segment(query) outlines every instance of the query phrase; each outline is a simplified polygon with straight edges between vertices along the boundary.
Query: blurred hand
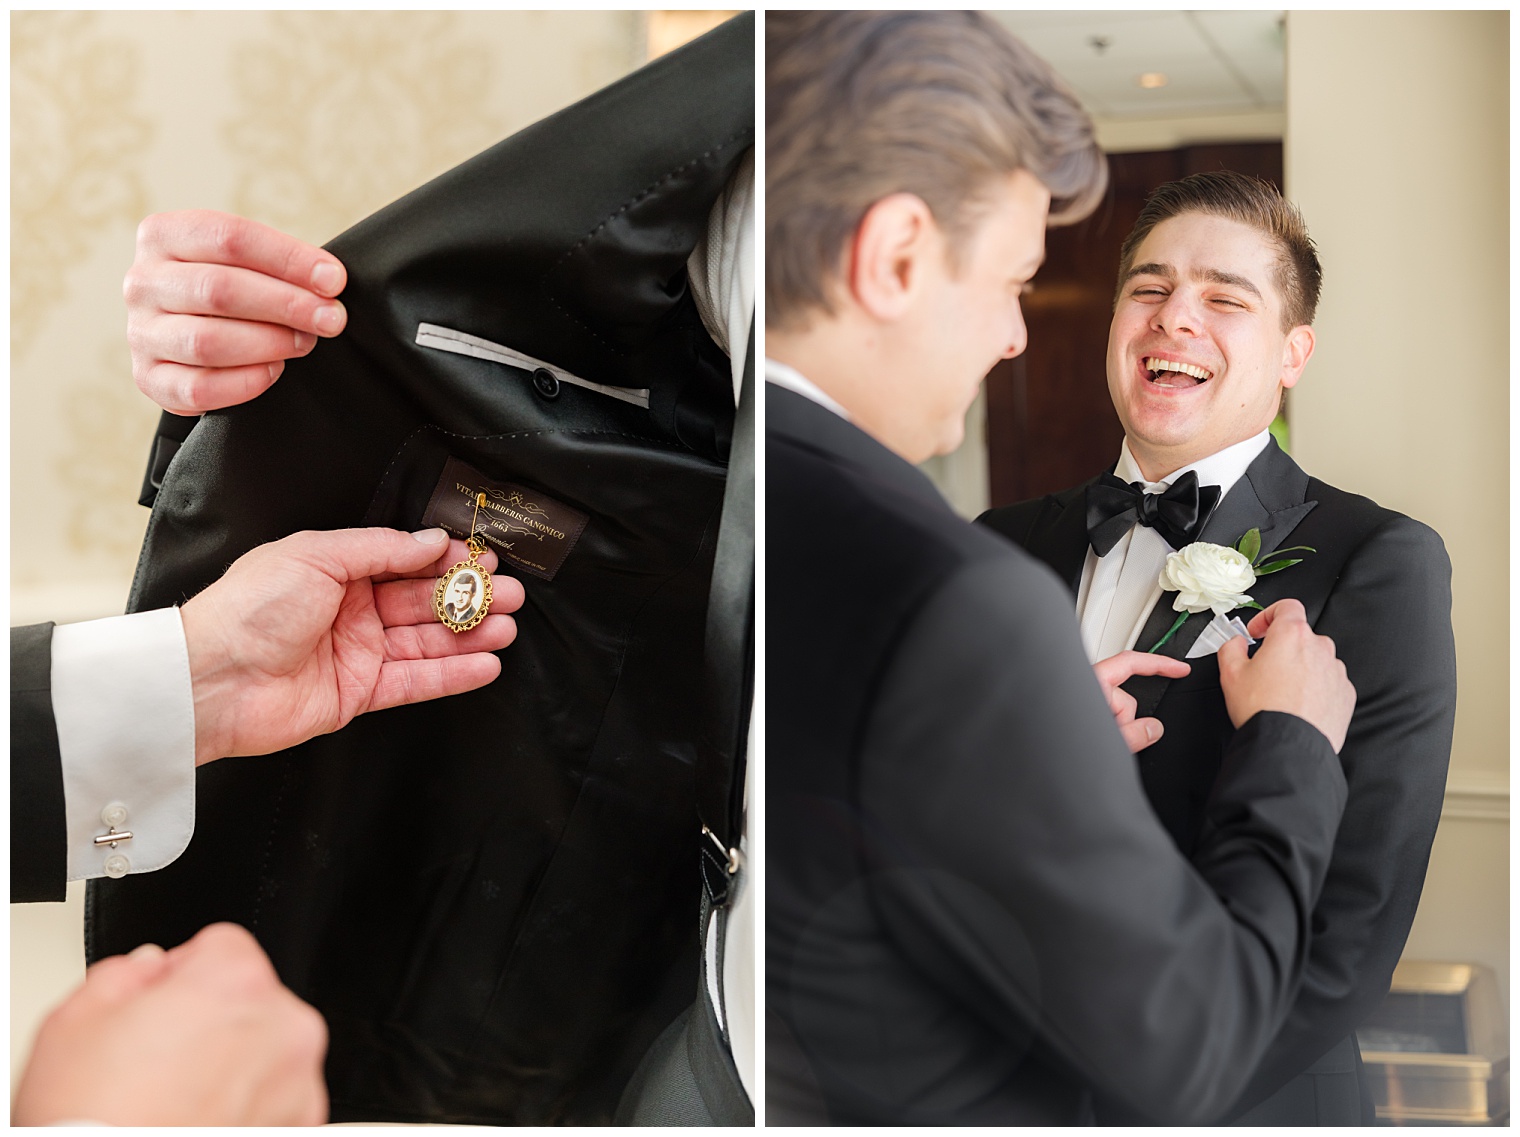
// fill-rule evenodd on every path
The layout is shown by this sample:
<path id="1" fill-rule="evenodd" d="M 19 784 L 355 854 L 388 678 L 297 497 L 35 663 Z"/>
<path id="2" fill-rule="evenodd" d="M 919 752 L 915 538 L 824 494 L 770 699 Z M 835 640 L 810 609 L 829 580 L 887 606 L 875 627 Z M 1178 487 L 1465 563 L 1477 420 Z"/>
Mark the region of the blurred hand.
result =
<path id="1" fill-rule="evenodd" d="M 192 210 L 149 215 L 138 227 L 135 260 L 123 283 L 128 312 L 127 331 L 137 386 L 157 404 L 176 414 L 191 415 L 248 401 L 265 391 L 282 373 L 285 359 L 307 355 L 319 337 L 337 336 L 346 324 L 346 310 L 335 298 L 346 286 L 346 272 L 339 261 L 329 253 L 253 221 L 214 211 Z"/>
<path id="2" fill-rule="evenodd" d="M 321 1015 L 282 986 L 263 951 L 246 929 L 217 923 L 170 952 L 148 944 L 128 955 L 104 959 L 89 969 L 83 984 L 44 1021 L 14 1098 L 13 1125 L 45 1125 L 64 1120 L 90 1120 L 120 1126 L 241 1125 L 314 1125 L 326 1122 L 328 1109 L 322 1069 L 328 1034 Z"/>
<path id="3" fill-rule="evenodd" d="M 1135 719 L 1137 704 L 1133 697 L 1119 686 L 1134 675 L 1161 675 L 1170 678 L 1181 678 L 1190 673 L 1191 667 L 1186 662 L 1162 655 L 1132 651 L 1124 651 L 1094 664 L 1094 671 L 1121 733 L 1132 753 L 1136 753 L 1160 739 L 1164 729 L 1162 723 L 1154 718 Z"/>
<path id="4" fill-rule="evenodd" d="M 197 765 L 226 756 L 266 754 L 336 730 L 363 712 L 465 692 L 489 684 L 500 672 L 500 661 L 488 653 L 507 647 L 515 639 L 516 624 L 510 615 L 524 603 L 523 587 L 513 578 L 494 575 L 492 612 L 472 630 L 457 634 L 436 620 L 432 599 L 438 576 L 466 556 L 465 545 L 439 529 L 412 534 L 379 528 L 299 533 L 255 549 L 237 560 L 222 578 L 182 606 L 194 698 Z M 488 550 L 479 560 L 487 573 L 496 568 L 496 554 Z"/>
<path id="5" fill-rule="evenodd" d="M 1237 729 L 1259 711 L 1279 711 L 1299 716 L 1325 734 L 1338 754 L 1343 745 L 1356 702 L 1356 692 L 1330 638 L 1314 633 L 1307 623 L 1305 610 L 1299 600 L 1283 599 L 1257 614 L 1246 627 L 1251 636 L 1262 640 L 1253 657 L 1248 657 L 1246 641 L 1238 637 L 1225 643 L 1218 651 L 1221 685 L 1230 717 Z"/>

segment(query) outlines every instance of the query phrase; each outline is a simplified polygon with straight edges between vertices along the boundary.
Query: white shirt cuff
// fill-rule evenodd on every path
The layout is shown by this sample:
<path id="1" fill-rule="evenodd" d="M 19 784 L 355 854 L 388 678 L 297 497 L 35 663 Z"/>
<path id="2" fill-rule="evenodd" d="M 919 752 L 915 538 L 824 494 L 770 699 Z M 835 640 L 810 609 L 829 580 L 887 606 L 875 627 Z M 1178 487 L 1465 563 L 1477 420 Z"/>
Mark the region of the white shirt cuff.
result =
<path id="1" fill-rule="evenodd" d="M 187 846 L 194 829 L 195 779 L 194 707 L 186 643 L 178 608 L 167 609 L 59 626 L 53 632 L 51 665 L 52 699 L 61 755 L 68 843 L 68 880 L 157 870 L 174 861 Z M 113 847 L 94 843 L 112 828 L 132 835 Z"/>

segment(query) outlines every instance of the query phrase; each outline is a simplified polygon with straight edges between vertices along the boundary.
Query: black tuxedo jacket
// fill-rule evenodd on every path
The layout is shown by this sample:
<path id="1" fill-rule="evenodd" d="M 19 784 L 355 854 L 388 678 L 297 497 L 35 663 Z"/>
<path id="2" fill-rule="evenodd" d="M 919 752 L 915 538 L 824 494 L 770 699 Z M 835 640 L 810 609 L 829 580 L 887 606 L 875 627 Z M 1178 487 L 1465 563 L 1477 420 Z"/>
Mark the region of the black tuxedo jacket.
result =
<path id="1" fill-rule="evenodd" d="M 464 696 L 362 716 L 343 730 L 276 756 L 222 760 L 198 771 L 196 834 L 185 853 L 161 872 L 91 885 L 87 929 L 90 956 L 182 941 L 211 920 L 237 920 L 256 934 L 286 984 L 324 1013 L 331 1036 L 327 1073 L 333 1119 L 536 1124 L 608 1122 L 638 1060 L 696 990 L 699 828 L 692 768 L 704 726 L 702 641 L 734 408 L 730 363 L 705 332 L 687 285 L 686 263 L 717 199 L 754 138 L 753 14 L 746 14 L 452 170 L 341 235 L 328 246 L 349 269 L 347 331 L 288 364 L 280 382 L 256 401 L 202 417 L 179 446 L 166 428 L 155 453 L 156 499 L 130 603 L 135 610 L 174 604 L 206 586 L 246 549 L 297 530 L 372 525 L 419 529 L 451 459 L 586 521 L 547 523 L 576 539 L 555 572 L 530 573 L 503 559 L 501 571 L 520 575 L 528 594 L 497 682 Z M 439 350 L 422 323 L 505 347 L 548 369 Z M 568 381 L 569 376 L 618 390 L 626 399 Z"/>
<path id="2" fill-rule="evenodd" d="M 11 902 L 64 901 L 68 867 L 65 804 L 58 735 L 51 700 L 51 623 L 11 628 Z"/>
<path id="3" fill-rule="evenodd" d="M 1292 1013 L 1233 1112 L 1257 1123 L 1367 1124 L 1354 1030 L 1384 995 L 1414 917 L 1442 802 L 1455 713 L 1455 654 L 1450 619 L 1450 564 L 1439 536 L 1425 525 L 1308 477 L 1273 441 L 1207 519 L 1199 539 L 1229 546 L 1253 526 L 1261 530 L 1263 552 L 1300 545 L 1317 549 L 1299 564 L 1260 579 L 1251 594 L 1263 607 L 1288 596 L 1301 600 L 1316 631 L 1332 637 L 1358 694 L 1357 708 L 1341 756 L 1350 794 L 1325 886 L 1315 910 L 1310 964 Z M 1188 853 L 1200 838 L 1232 735 L 1214 656 L 1193 659 L 1191 675 L 1179 680 L 1139 676 L 1126 685 L 1139 702 L 1138 714 L 1158 717 L 1166 728 L 1160 741 L 1137 755 L 1138 771 L 1150 803 L 1180 849 Z M 979 519 L 1050 565 L 1075 594 L 1087 552 L 1084 484 L 1046 498 L 990 511 Z M 1141 651 L 1162 637 L 1176 615 L 1165 598 L 1155 608 L 1136 645 Z M 1162 653 L 1183 659 L 1210 617 L 1191 617 Z"/>
<path id="4" fill-rule="evenodd" d="M 1196 1123 L 1219 1118 L 1237 1097 L 1291 1007 L 1309 944 L 1309 915 L 1339 819 L 1343 775 L 1325 736 L 1293 715 L 1260 714 L 1234 736 L 1190 867 L 1146 807 L 1142 785 L 1084 657 L 1066 593 L 1044 565 L 952 512 L 923 475 L 845 421 L 791 391 L 767 388 L 767 1083 L 769 1123 L 1076 1123 L 1092 1119 L 1089 1085 L 1161 1120 Z"/>

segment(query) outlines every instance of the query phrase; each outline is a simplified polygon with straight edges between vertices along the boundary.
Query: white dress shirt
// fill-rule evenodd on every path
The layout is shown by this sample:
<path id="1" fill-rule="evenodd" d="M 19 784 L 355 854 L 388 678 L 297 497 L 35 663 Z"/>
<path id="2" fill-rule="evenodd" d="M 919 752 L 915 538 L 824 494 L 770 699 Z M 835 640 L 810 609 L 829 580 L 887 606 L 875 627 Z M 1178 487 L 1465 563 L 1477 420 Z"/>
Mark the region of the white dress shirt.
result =
<path id="1" fill-rule="evenodd" d="M 186 643 L 178 608 L 166 609 L 58 626 L 53 631 L 51 662 L 52 701 L 62 767 L 67 835 L 67 876 L 71 880 L 157 870 L 174 861 L 187 846 L 194 827 L 195 781 L 194 707 Z M 132 836 L 112 846 L 94 842 L 112 830 Z"/>
<path id="2" fill-rule="evenodd" d="M 843 406 L 795 369 L 768 357 L 765 361 L 765 375 L 766 381 L 794 392 L 807 398 L 849 422 L 850 416 Z"/>
<path id="3" fill-rule="evenodd" d="M 1159 579 L 1168 554 L 1176 551 L 1154 528 L 1135 524 L 1102 559 L 1088 548 L 1078 595 L 1077 608 L 1083 645 L 1092 663 L 1128 649 L 1146 650 L 1153 645 L 1136 643 L 1154 607 L 1163 594 Z M 1265 431 L 1176 471 L 1156 483 L 1146 481 L 1125 442 L 1114 474 L 1124 483 L 1142 482 L 1147 493 L 1161 493 L 1188 471 L 1196 473 L 1199 485 L 1219 485 L 1221 501 L 1270 441 L 1270 433 Z"/>

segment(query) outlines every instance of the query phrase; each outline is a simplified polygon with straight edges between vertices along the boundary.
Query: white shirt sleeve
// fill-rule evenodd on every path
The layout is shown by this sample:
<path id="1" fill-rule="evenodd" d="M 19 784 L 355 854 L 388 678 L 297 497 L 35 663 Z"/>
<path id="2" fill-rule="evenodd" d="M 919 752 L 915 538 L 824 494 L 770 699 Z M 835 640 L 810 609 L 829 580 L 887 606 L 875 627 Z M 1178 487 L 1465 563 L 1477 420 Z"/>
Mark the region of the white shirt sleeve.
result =
<path id="1" fill-rule="evenodd" d="M 187 648 L 178 608 L 167 609 L 59 626 L 53 631 L 51 666 L 52 700 L 62 764 L 68 846 L 68 880 L 157 870 L 174 861 L 187 846 L 194 829 L 195 779 L 194 709 Z M 111 846 L 94 842 L 112 829 L 132 835 Z"/>

